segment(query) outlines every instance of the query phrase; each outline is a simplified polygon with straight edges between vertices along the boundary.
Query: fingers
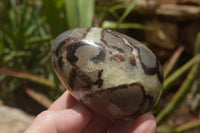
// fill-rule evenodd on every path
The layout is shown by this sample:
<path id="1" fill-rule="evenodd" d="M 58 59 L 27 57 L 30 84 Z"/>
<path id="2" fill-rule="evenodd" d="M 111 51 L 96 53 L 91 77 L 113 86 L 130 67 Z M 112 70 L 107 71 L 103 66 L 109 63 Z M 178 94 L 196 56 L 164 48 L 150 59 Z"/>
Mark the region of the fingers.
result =
<path id="1" fill-rule="evenodd" d="M 92 132 L 99 133 L 106 132 L 109 126 L 110 120 L 104 118 L 88 110 L 88 108 L 83 105 L 70 95 L 68 91 L 66 91 L 63 95 L 54 102 L 48 110 L 43 112 L 44 113 L 39 114 L 31 125 L 26 131 L 25 133 L 35 133 L 39 132 L 58 133 L 62 133 L 66 132 L 71 133 L 88 133 Z M 155 133 L 156 127 L 156 122 L 154 116 L 150 114 L 145 114 L 133 121 L 123 122 L 116 122 L 110 131 L 112 133 L 122 133 L 126 132 L 135 133 Z"/>
<path id="2" fill-rule="evenodd" d="M 68 91 L 65 91 L 62 95 L 62 96 L 57 99 L 50 107 L 49 110 L 58 110 L 67 109 L 72 107 L 78 103 L 78 102 L 74 97 L 70 95 Z"/>
<path id="3" fill-rule="evenodd" d="M 148 113 L 146 114 L 145 114 L 141 116 L 135 120 L 125 121 L 121 121 L 115 122 L 111 130 L 110 129 L 110 133 L 155 133 L 156 129 L 156 122 L 154 116 Z"/>
<path id="4" fill-rule="evenodd" d="M 95 113 L 92 113 L 92 117 L 90 121 L 86 127 L 85 127 L 81 133 L 106 133 L 108 130 L 109 126 L 111 122 L 110 120 L 106 119 L 103 117 Z"/>
<path id="5" fill-rule="evenodd" d="M 96 133 L 100 132 L 98 133 L 106 132 L 110 122 L 111 121 L 104 118 L 103 117 L 98 115 L 95 113 L 91 113 L 90 116 L 92 116 L 92 117 L 88 124 L 84 125 L 87 127 L 84 127 L 83 131 L 80 133 L 88 133 L 96 131 L 98 132 Z M 77 103 L 77 106 L 80 104 L 74 97 L 70 95 L 68 91 L 66 91 L 63 95 L 54 102 L 48 110 L 51 111 L 58 111 L 60 110 L 73 108 L 73 105 L 74 107 Z M 60 124 L 59 127 L 60 129 Z M 83 104 L 82 106 L 84 106 Z M 68 117 L 67 115 L 66 117 Z M 65 122 L 64 124 L 66 124 Z"/>
<path id="6" fill-rule="evenodd" d="M 156 122 L 155 117 L 151 114 L 148 113 L 143 115 L 142 116 L 135 120 L 134 124 L 131 130 L 131 133 L 155 133 L 156 131 Z"/>
<path id="7" fill-rule="evenodd" d="M 133 124 L 134 124 L 134 120 L 129 120 L 131 121 L 115 121 L 117 122 L 114 121 L 113 125 L 110 131 L 110 133 L 129 133 L 131 129 Z"/>
<path id="8" fill-rule="evenodd" d="M 58 133 L 78 133 L 87 125 L 91 118 L 91 114 L 89 110 L 84 106 L 81 104 L 77 104 L 77 105 L 70 109 L 66 109 L 55 111 L 49 110 L 45 111 L 38 115 L 34 121 L 25 133 L 37 133 L 39 130 L 39 132 Z"/>

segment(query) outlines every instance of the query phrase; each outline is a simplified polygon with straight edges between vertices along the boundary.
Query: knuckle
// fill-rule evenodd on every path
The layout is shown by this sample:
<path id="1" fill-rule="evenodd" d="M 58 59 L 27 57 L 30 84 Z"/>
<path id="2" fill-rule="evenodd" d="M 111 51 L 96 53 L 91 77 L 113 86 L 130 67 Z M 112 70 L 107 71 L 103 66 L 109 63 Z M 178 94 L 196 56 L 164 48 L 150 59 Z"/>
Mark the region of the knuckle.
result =
<path id="1" fill-rule="evenodd" d="M 36 117 L 39 119 L 43 121 L 53 121 L 53 115 L 52 111 L 47 110 L 42 112 Z"/>

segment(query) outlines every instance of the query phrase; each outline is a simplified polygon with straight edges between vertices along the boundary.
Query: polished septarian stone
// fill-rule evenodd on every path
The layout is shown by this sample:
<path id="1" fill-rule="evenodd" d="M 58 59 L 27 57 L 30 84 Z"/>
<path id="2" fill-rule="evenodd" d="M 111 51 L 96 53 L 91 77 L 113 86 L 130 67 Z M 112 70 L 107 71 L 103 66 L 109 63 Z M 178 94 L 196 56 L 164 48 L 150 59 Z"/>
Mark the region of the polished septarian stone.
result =
<path id="1" fill-rule="evenodd" d="M 59 35 L 54 41 L 52 48 L 52 60 L 54 68 L 60 80 L 63 84 L 77 100 L 82 102 L 94 111 L 110 119 L 133 119 L 144 113 L 148 112 L 155 104 L 160 97 L 163 85 L 163 74 L 161 64 L 153 53 L 146 46 L 132 38 L 122 34 L 105 29 L 99 28 L 78 28 L 76 29 L 67 31 Z"/>

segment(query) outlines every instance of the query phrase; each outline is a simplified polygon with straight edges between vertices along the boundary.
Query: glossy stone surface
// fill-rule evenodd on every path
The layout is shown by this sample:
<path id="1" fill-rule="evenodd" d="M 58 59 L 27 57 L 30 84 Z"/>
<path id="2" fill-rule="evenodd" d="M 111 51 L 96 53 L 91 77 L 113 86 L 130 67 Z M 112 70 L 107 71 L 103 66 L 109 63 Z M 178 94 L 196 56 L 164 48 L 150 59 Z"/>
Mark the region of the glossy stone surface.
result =
<path id="1" fill-rule="evenodd" d="M 68 31 L 67 31 L 59 35 L 54 41 L 52 48 L 52 60 L 54 68 L 60 80 L 75 98 L 82 102 L 94 111 L 99 113 L 104 116 L 111 119 L 130 119 L 135 118 L 142 114 L 147 112 L 151 109 L 158 99 L 162 90 L 163 84 L 163 75 L 162 68 L 158 60 L 150 50 L 141 43 L 125 35 L 109 30 L 98 28 L 80 28 Z"/>

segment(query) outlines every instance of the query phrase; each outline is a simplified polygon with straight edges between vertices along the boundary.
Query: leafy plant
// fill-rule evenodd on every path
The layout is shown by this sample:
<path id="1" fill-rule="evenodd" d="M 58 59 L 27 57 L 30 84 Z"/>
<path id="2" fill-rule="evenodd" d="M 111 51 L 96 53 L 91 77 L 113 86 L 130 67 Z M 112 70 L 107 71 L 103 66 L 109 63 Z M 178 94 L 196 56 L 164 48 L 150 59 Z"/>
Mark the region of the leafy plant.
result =
<path id="1" fill-rule="evenodd" d="M 52 33 L 53 37 L 55 37 L 62 32 L 67 31 L 65 30 L 72 29 L 78 27 L 91 27 L 93 22 L 94 4 L 94 0 L 56 0 L 58 1 L 52 0 L 42 0 L 44 5 L 44 13 L 47 23 L 48 23 Z"/>
<path id="2" fill-rule="evenodd" d="M 0 20 L 1 18 L 0 25 L 0 58 L 1 62 L 0 67 L 8 67 L 13 69 L 31 73 L 38 74 L 44 77 L 52 77 L 52 73 L 47 72 L 51 70 L 50 63 L 49 53 L 50 49 L 50 37 L 44 27 L 44 17 L 41 16 L 42 4 L 40 3 L 36 4 L 26 0 L 21 1 L 24 4 L 17 3 L 17 0 L 4 0 L 0 2 Z M 13 91 L 22 86 L 22 83 L 18 82 L 18 79 L 8 77 L 4 75 L 0 75 L 0 80 L 5 82 L 1 82 L 1 96 L 5 97 L 13 95 Z"/>
<path id="3" fill-rule="evenodd" d="M 164 109 L 157 114 L 156 119 L 159 126 L 157 131 L 163 133 L 182 133 L 200 127 L 200 119 L 195 119 L 188 122 L 182 123 L 181 125 L 171 126 L 166 125 L 162 125 L 160 124 L 170 118 L 170 116 L 174 114 L 174 113 L 184 101 L 186 98 L 187 94 L 191 91 L 192 87 L 192 86 L 197 78 L 199 78 L 200 72 L 200 51 L 199 51 L 195 49 L 194 55 L 195 55 L 191 60 L 186 63 L 180 68 L 174 72 L 170 75 L 169 74 L 170 72 L 178 61 L 178 59 L 183 50 L 184 49 L 180 47 L 174 54 L 167 64 L 165 65 L 164 70 L 165 77 L 164 88 L 163 94 L 167 93 L 172 86 L 179 78 L 183 77 L 185 73 L 189 70 L 190 70 L 187 75 L 187 76 L 176 93 L 174 94 L 173 98 L 169 102 Z M 200 45 L 199 36 L 197 36 L 195 47 L 199 47 Z"/>
<path id="4" fill-rule="evenodd" d="M 2 63 L 1 61 L 1 66 L 7 66 L 13 68 L 27 70 L 34 69 L 35 67 L 35 72 L 37 72 L 37 67 L 36 67 L 40 62 L 43 66 L 43 64 L 46 63 L 45 58 L 47 57 L 49 48 L 49 43 L 50 39 L 49 36 L 45 30 L 42 25 L 44 21 L 43 17 L 39 16 L 40 14 L 41 9 L 42 5 L 40 4 L 34 5 L 36 4 L 30 4 L 25 0 L 23 5 L 18 5 L 15 0 L 10 0 L 8 1 L 4 1 L 5 3 L 0 5 L 2 5 L 1 11 L 2 10 L 5 12 L 1 16 L 0 30 L 1 36 L 0 56 Z M 32 60 L 36 60 L 39 62 L 32 62 Z M 46 49 L 48 50 L 43 50 Z"/>
<path id="5" fill-rule="evenodd" d="M 97 10 L 100 10 L 99 17 L 98 19 L 100 24 L 100 27 L 114 29 L 114 30 L 123 29 L 138 29 L 147 30 L 154 29 L 154 27 L 135 22 L 124 22 L 125 20 L 131 13 L 135 8 L 137 4 L 138 0 L 133 0 L 133 1 L 129 3 L 127 2 L 114 3 L 109 6 L 110 7 L 105 7 L 101 6 L 97 7 Z M 113 16 L 116 21 L 111 20 L 107 19 L 107 16 Z M 118 10 L 123 10 L 121 9 L 125 10 L 121 15 L 120 13 L 119 15 Z"/>

